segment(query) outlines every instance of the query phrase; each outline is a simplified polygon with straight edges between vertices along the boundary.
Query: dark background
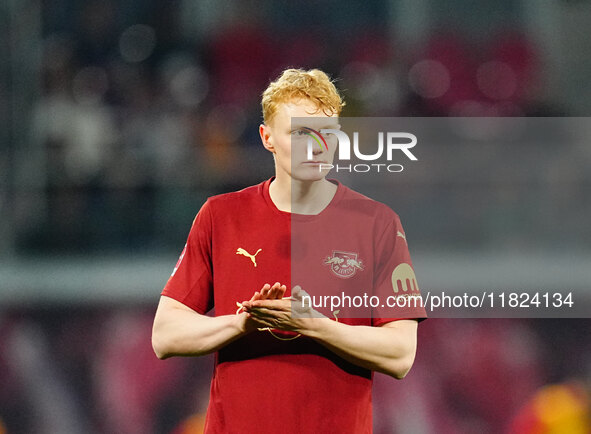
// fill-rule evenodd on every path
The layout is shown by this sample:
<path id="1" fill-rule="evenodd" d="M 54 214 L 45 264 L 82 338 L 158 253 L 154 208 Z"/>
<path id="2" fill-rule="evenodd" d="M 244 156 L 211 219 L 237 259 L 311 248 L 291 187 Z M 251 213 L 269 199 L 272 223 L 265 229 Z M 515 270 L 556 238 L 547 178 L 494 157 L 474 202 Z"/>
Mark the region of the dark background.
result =
<path id="1" fill-rule="evenodd" d="M 518 116 L 587 117 L 591 111 L 591 1 L 545 0 L 413 0 L 317 1 L 1 0 L 0 11 L 0 433 L 46 433 L 111 432 L 126 433 L 197 432 L 207 403 L 212 358 L 158 361 L 150 348 L 151 323 L 159 294 L 179 255 L 194 216 L 206 197 L 259 182 L 273 175 L 272 159 L 258 140 L 261 91 L 284 67 L 319 67 L 335 78 L 347 101 L 343 116 Z M 554 423 L 566 432 L 589 432 L 587 386 L 591 364 L 589 319 L 432 319 L 420 324 L 418 357 L 411 373 L 400 383 L 376 374 L 374 401 L 375 433 L 506 432 L 525 432 Z M 590 234 L 589 225 L 589 141 L 559 153 L 550 171 L 541 173 L 531 184 L 509 178 L 506 190 L 486 198 L 492 213 L 473 211 L 474 194 L 458 172 L 456 182 L 432 184 L 411 198 L 404 196 L 405 177 L 393 189 L 402 198 L 395 208 L 403 220 L 420 281 L 429 286 L 451 284 L 432 270 L 445 269 L 447 278 L 476 270 L 484 253 L 492 261 L 530 260 L 538 267 L 553 263 L 574 265 L 557 271 L 566 289 L 574 282 L 587 286 Z M 548 147 L 519 155 L 525 171 L 547 166 Z M 486 154 L 495 168 L 507 164 L 503 153 Z M 532 271 L 531 280 L 516 282 L 523 289 L 535 289 L 536 277 Z M 429 183 L 429 173 L 418 171 L 413 184 Z M 478 283 L 484 288 L 495 283 L 488 276 Z"/>

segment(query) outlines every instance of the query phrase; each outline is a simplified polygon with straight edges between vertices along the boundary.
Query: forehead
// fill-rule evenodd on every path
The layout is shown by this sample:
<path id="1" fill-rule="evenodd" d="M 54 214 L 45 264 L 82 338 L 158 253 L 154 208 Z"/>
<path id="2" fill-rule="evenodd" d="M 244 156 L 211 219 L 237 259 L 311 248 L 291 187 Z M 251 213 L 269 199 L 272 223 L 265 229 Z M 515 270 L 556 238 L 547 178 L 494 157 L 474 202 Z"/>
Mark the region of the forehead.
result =
<path id="1" fill-rule="evenodd" d="M 308 100 L 297 100 L 284 103 L 280 103 L 277 108 L 274 123 L 281 123 L 288 127 L 307 126 L 315 129 L 335 127 L 338 122 L 338 115 L 334 113 L 327 115 L 324 110 L 319 109 L 318 105 Z"/>

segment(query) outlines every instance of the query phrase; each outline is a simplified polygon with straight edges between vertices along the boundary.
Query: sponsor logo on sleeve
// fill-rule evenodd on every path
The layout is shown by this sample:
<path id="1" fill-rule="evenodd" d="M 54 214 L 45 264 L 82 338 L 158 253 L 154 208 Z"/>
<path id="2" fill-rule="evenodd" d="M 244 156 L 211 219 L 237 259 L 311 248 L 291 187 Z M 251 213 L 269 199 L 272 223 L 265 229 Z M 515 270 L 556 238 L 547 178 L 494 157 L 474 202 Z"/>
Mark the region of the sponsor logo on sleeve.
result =
<path id="1" fill-rule="evenodd" d="M 393 270 L 392 275 L 392 285 L 394 293 L 401 294 L 399 293 L 419 292 L 416 276 L 413 269 L 409 264 L 405 263 L 401 263 Z"/>

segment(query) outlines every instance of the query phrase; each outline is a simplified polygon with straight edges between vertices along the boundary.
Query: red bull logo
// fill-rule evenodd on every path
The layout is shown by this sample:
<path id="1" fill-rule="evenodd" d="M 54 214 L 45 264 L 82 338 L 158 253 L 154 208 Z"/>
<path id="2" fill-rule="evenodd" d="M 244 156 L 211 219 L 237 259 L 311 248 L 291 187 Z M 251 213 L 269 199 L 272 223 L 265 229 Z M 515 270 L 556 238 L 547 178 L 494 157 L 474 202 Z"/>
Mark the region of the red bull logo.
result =
<path id="1" fill-rule="evenodd" d="M 332 272 L 339 277 L 344 278 L 349 278 L 355 275 L 358 270 L 362 271 L 364 268 L 362 261 L 358 258 L 358 254 L 349 252 L 333 251 L 332 256 L 327 256 L 324 261 L 324 265 L 330 265 Z"/>

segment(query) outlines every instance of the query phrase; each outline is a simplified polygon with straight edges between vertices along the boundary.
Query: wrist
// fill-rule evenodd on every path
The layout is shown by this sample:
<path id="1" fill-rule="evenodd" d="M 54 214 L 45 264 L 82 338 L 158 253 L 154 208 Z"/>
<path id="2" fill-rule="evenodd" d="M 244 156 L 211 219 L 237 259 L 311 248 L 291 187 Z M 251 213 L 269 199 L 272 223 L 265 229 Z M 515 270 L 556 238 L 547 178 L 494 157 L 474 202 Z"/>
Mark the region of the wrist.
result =
<path id="1" fill-rule="evenodd" d="M 327 318 L 309 318 L 304 320 L 303 321 L 303 326 L 297 331 L 302 334 L 312 338 L 322 340 L 329 333 L 331 328 L 337 323 Z"/>
<path id="2" fill-rule="evenodd" d="M 253 330 L 251 330 L 248 325 L 248 315 L 245 311 L 240 313 L 233 316 L 235 316 L 234 320 L 234 324 L 240 336 L 248 333 Z"/>

